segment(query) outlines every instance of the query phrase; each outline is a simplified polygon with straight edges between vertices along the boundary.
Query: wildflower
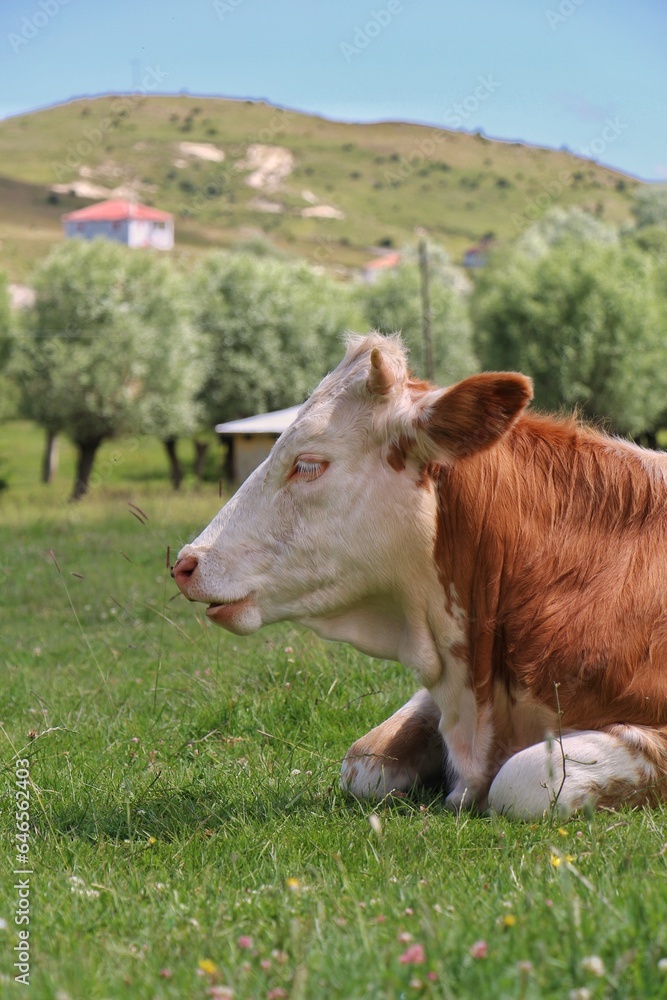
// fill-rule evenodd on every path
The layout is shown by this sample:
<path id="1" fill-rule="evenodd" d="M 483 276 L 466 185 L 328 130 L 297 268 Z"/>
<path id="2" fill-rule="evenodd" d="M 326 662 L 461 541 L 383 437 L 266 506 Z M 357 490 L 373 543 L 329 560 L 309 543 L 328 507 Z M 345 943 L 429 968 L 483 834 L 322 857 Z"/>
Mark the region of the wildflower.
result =
<path id="1" fill-rule="evenodd" d="M 168 968 L 163 968 L 159 970 L 159 976 L 164 979 L 171 979 L 173 975 L 172 971 Z"/>
<path id="2" fill-rule="evenodd" d="M 664 973 L 667 973 L 667 957 L 664 957 L 657 961 L 657 966 L 658 970 Z"/>
<path id="3" fill-rule="evenodd" d="M 516 917 L 512 914 L 505 914 L 502 919 L 502 923 L 505 927 L 509 928 L 515 926 L 516 922 Z"/>
<path id="4" fill-rule="evenodd" d="M 4 918 L 0 918 L 0 931 L 5 931 L 8 929 L 8 925 L 6 920 Z"/>
<path id="5" fill-rule="evenodd" d="M 592 955 L 583 958 L 580 963 L 580 967 L 583 971 L 588 972 L 597 977 L 602 977 L 605 972 L 604 964 L 600 956 Z"/>
<path id="6" fill-rule="evenodd" d="M 246 950 L 252 948 L 253 944 L 252 938 L 246 935 L 241 935 L 237 940 L 237 944 L 240 949 Z"/>
<path id="7" fill-rule="evenodd" d="M 269 990 L 267 994 L 267 1000 L 284 1000 L 288 997 L 288 993 L 284 989 L 280 987 L 276 987 L 276 988 Z"/>
<path id="8" fill-rule="evenodd" d="M 559 827 L 557 833 L 562 837 L 566 837 L 568 834 L 567 830 L 563 827 Z"/>
<path id="9" fill-rule="evenodd" d="M 375 813 L 371 813 L 368 818 L 369 823 L 374 833 L 380 838 L 382 834 L 382 823 L 379 816 Z"/>
<path id="10" fill-rule="evenodd" d="M 469 949 L 469 953 L 471 957 L 478 960 L 486 958 L 488 951 L 488 943 L 484 940 L 478 940 L 471 945 Z"/>
<path id="11" fill-rule="evenodd" d="M 286 884 L 287 888 L 293 891 L 297 891 L 301 888 L 301 884 L 299 880 L 295 877 L 291 877 L 287 879 Z"/>
<path id="12" fill-rule="evenodd" d="M 214 962 L 209 959 L 200 959 L 198 963 L 198 967 L 201 971 L 203 973 L 210 976 L 214 976 L 217 972 L 217 967 Z"/>
<path id="13" fill-rule="evenodd" d="M 408 943 L 412 941 L 413 937 L 409 932 L 402 932 L 404 931 L 398 933 L 397 938 L 398 943 Z"/>
<path id="14" fill-rule="evenodd" d="M 269 959 L 262 959 L 260 962 L 260 967 L 265 971 L 269 971 L 271 968 L 271 963 Z"/>
<path id="15" fill-rule="evenodd" d="M 581 987 L 570 991 L 569 995 L 569 1000 L 590 1000 L 591 996 L 590 990 L 585 987 Z"/>
<path id="16" fill-rule="evenodd" d="M 424 986 L 422 982 L 419 978 L 415 978 L 411 979 L 409 983 L 410 987 L 414 989 L 420 989 Z"/>
<path id="17" fill-rule="evenodd" d="M 399 956 L 399 962 L 402 964 L 423 964 L 426 959 L 425 951 L 422 945 L 418 943 L 410 945 L 410 946 L 403 954 Z"/>
<path id="18" fill-rule="evenodd" d="M 517 968 L 520 973 L 524 976 L 532 972 L 533 968 L 533 964 L 528 960 L 520 960 L 517 964 Z"/>
<path id="19" fill-rule="evenodd" d="M 148 839 L 148 843 L 150 847 L 156 843 L 156 838 L 152 836 L 151 835 Z"/>
<path id="20" fill-rule="evenodd" d="M 558 868 L 561 864 L 562 860 L 559 856 L 552 854 L 550 860 L 551 860 L 551 864 L 554 868 Z"/>
<path id="21" fill-rule="evenodd" d="M 233 1000 L 234 993 L 232 989 L 226 986 L 212 985 L 207 990 L 207 995 L 211 997 L 214 1000 Z"/>
<path id="22" fill-rule="evenodd" d="M 414 915 L 414 911 L 411 907 L 407 907 L 404 911 L 405 915 L 410 916 Z"/>
<path id="23" fill-rule="evenodd" d="M 430 971 L 427 975 L 427 979 L 432 982 L 437 981 L 437 973 L 434 971 Z"/>

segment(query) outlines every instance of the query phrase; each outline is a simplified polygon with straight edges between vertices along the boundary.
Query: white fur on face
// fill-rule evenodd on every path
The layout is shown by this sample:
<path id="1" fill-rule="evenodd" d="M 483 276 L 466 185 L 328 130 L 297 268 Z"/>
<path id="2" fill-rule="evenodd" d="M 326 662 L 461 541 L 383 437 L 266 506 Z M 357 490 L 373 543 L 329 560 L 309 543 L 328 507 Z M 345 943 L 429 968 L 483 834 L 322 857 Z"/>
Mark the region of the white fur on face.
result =
<path id="1" fill-rule="evenodd" d="M 343 639 L 376 656 L 398 658 L 419 669 L 429 661 L 431 673 L 440 669 L 432 639 L 423 623 L 413 637 L 410 621 L 423 618 L 430 591 L 439 590 L 432 560 L 435 525 L 435 500 L 431 489 L 417 486 L 418 465 L 397 472 L 386 462 L 387 435 L 393 433 L 399 411 L 407 420 L 409 394 L 396 393 L 391 401 L 370 397 L 367 388 L 370 337 L 352 345 L 340 367 L 324 380 L 268 457 L 198 538 L 179 554 L 198 556 L 198 570 L 185 592 L 190 599 L 219 604 L 244 601 L 245 617 L 239 623 L 235 612 L 219 623 L 235 631 L 251 631 L 263 624 L 286 619 L 303 622 L 329 638 Z M 399 382 L 406 379 L 405 359 L 398 343 L 376 337 Z M 315 479 L 301 478 L 292 474 L 298 459 L 323 470 Z"/>

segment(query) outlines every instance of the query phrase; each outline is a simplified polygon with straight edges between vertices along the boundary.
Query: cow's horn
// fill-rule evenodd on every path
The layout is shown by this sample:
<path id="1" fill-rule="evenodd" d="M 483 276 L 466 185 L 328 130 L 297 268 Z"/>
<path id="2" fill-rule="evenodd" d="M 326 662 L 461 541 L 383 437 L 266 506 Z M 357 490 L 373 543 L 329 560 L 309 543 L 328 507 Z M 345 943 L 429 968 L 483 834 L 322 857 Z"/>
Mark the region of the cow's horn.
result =
<path id="1" fill-rule="evenodd" d="M 380 349 L 376 347 L 371 351 L 370 359 L 371 365 L 369 376 L 367 382 L 367 386 L 370 392 L 379 395 L 387 395 L 390 391 L 395 381 L 393 374 L 385 363 Z"/>

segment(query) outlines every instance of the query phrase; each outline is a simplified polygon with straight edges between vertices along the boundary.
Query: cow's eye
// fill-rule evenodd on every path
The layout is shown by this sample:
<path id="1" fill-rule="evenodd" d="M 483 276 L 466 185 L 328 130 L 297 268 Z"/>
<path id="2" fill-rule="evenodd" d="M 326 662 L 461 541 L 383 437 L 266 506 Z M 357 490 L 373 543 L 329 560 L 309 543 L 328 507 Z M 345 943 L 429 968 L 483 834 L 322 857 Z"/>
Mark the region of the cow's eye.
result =
<path id="1" fill-rule="evenodd" d="M 288 478 L 292 481 L 310 482 L 318 478 L 327 468 L 329 463 L 309 456 L 304 456 L 296 460 Z"/>

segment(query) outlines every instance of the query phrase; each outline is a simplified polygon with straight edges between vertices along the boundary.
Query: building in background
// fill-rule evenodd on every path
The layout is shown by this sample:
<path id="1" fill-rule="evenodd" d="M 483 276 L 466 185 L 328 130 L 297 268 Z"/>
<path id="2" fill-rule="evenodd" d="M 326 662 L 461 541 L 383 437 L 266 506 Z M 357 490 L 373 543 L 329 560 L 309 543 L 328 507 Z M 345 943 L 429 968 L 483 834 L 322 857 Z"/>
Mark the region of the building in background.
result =
<path id="1" fill-rule="evenodd" d="M 227 471 L 231 479 L 238 483 L 243 482 L 267 457 L 280 434 L 290 426 L 300 410 L 300 406 L 294 406 L 290 408 L 219 424 L 214 427 L 222 442 L 228 445 Z"/>
<path id="2" fill-rule="evenodd" d="M 150 247 L 162 250 L 171 250 L 174 244 L 174 220 L 170 213 L 124 199 L 111 199 L 62 215 L 65 238 L 81 238 L 90 240 L 99 237 L 122 243 L 130 247 Z"/>

